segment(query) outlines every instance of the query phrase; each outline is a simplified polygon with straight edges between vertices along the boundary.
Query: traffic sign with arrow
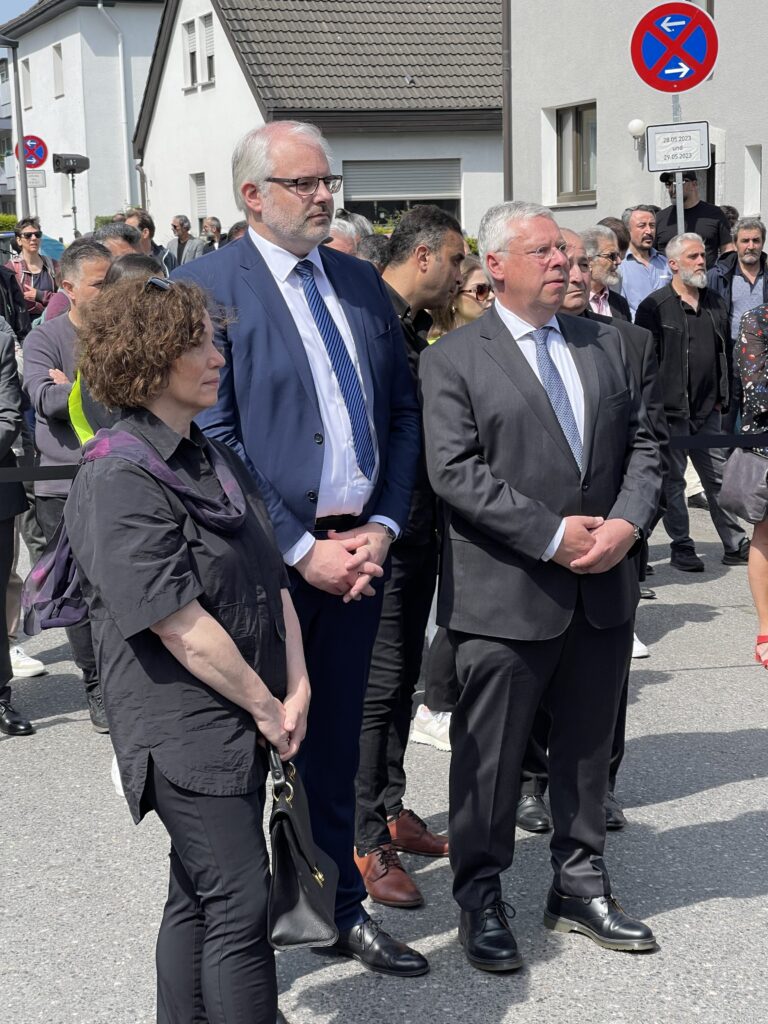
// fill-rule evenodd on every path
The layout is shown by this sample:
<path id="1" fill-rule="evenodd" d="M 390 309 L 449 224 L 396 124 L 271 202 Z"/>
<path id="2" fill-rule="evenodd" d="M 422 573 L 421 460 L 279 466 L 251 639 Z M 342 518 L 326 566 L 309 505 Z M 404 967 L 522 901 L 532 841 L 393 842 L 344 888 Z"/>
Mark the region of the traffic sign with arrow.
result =
<path id="1" fill-rule="evenodd" d="M 638 74 L 646 84 L 659 91 L 677 93 L 694 88 L 709 77 L 714 69 L 718 52 L 718 37 L 714 23 L 707 13 L 684 0 L 656 6 L 640 20 L 633 33 L 630 46 L 632 62 Z"/>

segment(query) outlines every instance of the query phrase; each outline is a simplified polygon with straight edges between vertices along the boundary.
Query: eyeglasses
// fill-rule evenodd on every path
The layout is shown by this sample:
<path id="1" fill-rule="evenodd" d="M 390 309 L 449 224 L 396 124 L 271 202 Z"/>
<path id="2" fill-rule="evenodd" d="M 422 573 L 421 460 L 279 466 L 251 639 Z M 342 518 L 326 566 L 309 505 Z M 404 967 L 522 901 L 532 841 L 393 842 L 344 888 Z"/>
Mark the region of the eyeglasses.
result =
<path id="1" fill-rule="evenodd" d="M 43 231 L 32 231 L 30 232 L 22 232 L 20 236 L 21 237 L 28 240 L 33 239 L 41 239 L 43 235 Z"/>
<path id="2" fill-rule="evenodd" d="M 153 276 L 146 280 L 143 290 L 145 292 L 149 291 L 151 286 L 163 291 L 171 290 L 173 282 L 167 279 Z"/>
<path id="3" fill-rule="evenodd" d="M 458 294 L 467 294 L 472 296 L 477 301 L 483 301 L 489 298 L 492 292 L 492 289 L 490 285 L 486 283 L 480 283 L 473 288 L 467 289 L 460 289 Z"/>
<path id="4" fill-rule="evenodd" d="M 611 262 L 620 262 L 621 258 L 621 254 L 617 251 L 610 251 L 608 252 L 600 252 L 595 255 L 594 259 L 599 258 L 605 259 Z"/>
<path id="5" fill-rule="evenodd" d="M 331 194 L 339 193 L 344 178 L 340 175 L 331 175 L 323 177 L 312 177 L 290 178 L 268 177 L 266 181 L 283 185 L 294 190 L 299 197 L 309 197 L 315 194 L 321 181 Z"/>
<path id="6" fill-rule="evenodd" d="M 553 246 L 540 246 L 534 250 L 525 251 L 504 249 L 496 250 L 498 252 L 504 252 L 512 254 L 528 256 L 535 259 L 540 262 L 550 262 L 557 253 L 567 258 L 568 244 L 564 241 Z"/>

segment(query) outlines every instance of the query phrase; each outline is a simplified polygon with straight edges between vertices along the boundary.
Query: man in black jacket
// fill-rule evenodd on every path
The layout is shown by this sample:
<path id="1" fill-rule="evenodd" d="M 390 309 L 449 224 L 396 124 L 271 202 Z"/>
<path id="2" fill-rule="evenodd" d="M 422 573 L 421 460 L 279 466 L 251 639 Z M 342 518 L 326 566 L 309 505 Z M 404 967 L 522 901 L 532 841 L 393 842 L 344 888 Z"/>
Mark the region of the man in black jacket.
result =
<path id="1" fill-rule="evenodd" d="M 10 325 L 19 342 L 22 342 L 31 329 L 31 321 L 26 306 L 16 275 L 6 267 L 0 267 L 0 313 Z"/>
<path id="2" fill-rule="evenodd" d="M 356 861 L 371 899 L 392 907 L 414 907 L 424 902 L 420 891 L 401 864 L 397 851 L 433 856 L 448 856 L 447 836 L 433 834 L 416 814 L 403 806 L 405 787 L 403 759 L 408 737 L 412 699 L 420 672 L 425 632 L 435 586 L 437 567 L 437 537 L 435 499 L 422 458 L 412 497 L 407 527 L 391 551 L 391 574 L 385 585 L 381 619 L 371 661 L 360 741 L 360 761 L 356 784 Z M 452 216 L 429 204 L 405 213 L 392 235 L 383 279 L 403 329 L 410 369 L 417 380 L 419 356 L 427 347 L 427 336 L 433 320 L 426 310 L 447 304 L 460 286 L 464 246 L 460 225 Z"/>
<path id="3" fill-rule="evenodd" d="M 734 372 L 735 360 L 735 347 L 738 343 L 740 322 L 743 315 L 755 307 L 768 302 L 768 275 L 765 270 L 767 257 L 763 250 L 766 238 L 766 226 L 759 218 L 747 217 L 738 220 L 731 231 L 736 251 L 724 254 L 707 274 L 708 287 L 721 296 L 727 304 L 730 327 L 730 343 L 727 348 L 730 393 L 731 399 L 728 412 L 723 416 L 723 428 L 726 433 L 735 433 L 742 402 L 742 389 L 739 374 Z"/>
<path id="4" fill-rule="evenodd" d="M 707 288 L 705 245 L 700 235 L 685 233 L 674 238 L 667 244 L 667 255 L 673 276 L 670 284 L 652 293 L 638 307 L 634 323 L 650 330 L 654 337 L 659 362 L 664 404 L 670 437 L 721 434 L 721 413 L 727 409 L 729 401 L 726 348 L 729 332 L 727 309 L 722 298 Z M 737 520 L 720 507 L 719 499 L 725 455 L 721 448 L 672 448 L 664 491 L 666 507 L 663 522 L 671 541 L 671 564 L 684 572 L 702 572 L 705 565 L 696 553 L 689 529 L 689 517 L 685 497 L 685 465 L 688 454 L 703 484 L 709 504 L 710 515 L 724 546 L 723 565 L 747 564 L 749 541 Z"/>

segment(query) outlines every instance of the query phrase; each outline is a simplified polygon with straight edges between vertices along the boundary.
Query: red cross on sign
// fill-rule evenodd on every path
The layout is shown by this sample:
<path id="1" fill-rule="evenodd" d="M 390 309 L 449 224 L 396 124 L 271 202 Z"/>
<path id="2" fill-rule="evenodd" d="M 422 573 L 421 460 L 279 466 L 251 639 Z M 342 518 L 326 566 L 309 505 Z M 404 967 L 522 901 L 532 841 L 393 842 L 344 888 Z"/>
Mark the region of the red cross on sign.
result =
<path id="1" fill-rule="evenodd" d="M 656 6 L 640 20 L 632 35 L 630 50 L 634 68 L 645 83 L 658 91 L 676 93 L 689 90 L 699 85 L 711 75 L 718 56 L 718 36 L 713 20 L 705 11 L 683 0 Z"/>
<path id="2" fill-rule="evenodd" d="M 40 137 L 33 135 L 26 135 L 24 138 L 24 144 L 25 160 L 27 168 L 32 169 L 39 168 L 44 164 L 48 157 L 48 148 L 46 144 Z M 16 159 L 19 159 L 18 144 L 15 148 Z"/>

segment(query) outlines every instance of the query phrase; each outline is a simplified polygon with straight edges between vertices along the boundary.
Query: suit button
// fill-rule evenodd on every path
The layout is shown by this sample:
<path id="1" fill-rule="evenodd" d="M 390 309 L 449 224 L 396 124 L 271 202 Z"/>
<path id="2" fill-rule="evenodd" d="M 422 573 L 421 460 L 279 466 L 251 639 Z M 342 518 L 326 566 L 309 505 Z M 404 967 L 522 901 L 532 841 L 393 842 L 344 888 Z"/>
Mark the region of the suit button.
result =
<path id="1" fill-rule="evenodd" d="M 318 499 L 317 493 L 311 490 L 306 493 L 306 496 L 311 503 L 316 503 Z"/>
<path id="2" fill-rule="evenodd" d="M 324 438 L 322 434 L 320 433 L 315 433 L 314 436 L 314 442 L 318 445 L 319 445 L 323 444 Z"/>
<path id="3" fill-rule="evenodd" d="M 586 492 L 587 490 L 588 492 L 590 484 L 586 482 L 582 484 L 582 491 Z"/>

